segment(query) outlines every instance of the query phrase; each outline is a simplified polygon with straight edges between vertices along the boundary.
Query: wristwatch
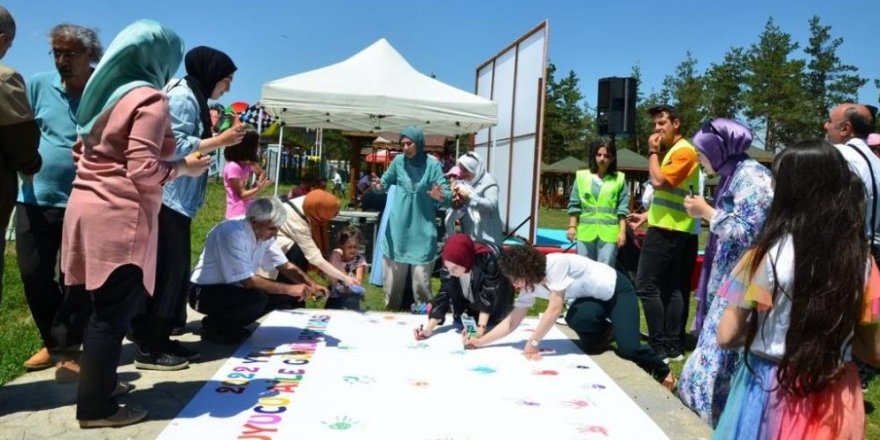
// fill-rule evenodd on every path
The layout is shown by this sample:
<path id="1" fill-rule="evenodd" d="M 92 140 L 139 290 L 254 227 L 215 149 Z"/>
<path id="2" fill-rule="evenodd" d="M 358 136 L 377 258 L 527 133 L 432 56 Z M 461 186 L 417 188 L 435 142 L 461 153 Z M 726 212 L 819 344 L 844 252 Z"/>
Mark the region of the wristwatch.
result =
<path id="1" fill-rule="evenodd" d="M 528 340 L 528 344 L 534 348 L 538 348 L 539 344 L 539 342 L 538 340 L 530 339 Z"/>
<path id="2" fill-rule="evenodd" d="M 648 155 L 649 157 L 654 154 L 658 155 L 659 157 L 659 152 L 657 151 L 649 151 Z"/>

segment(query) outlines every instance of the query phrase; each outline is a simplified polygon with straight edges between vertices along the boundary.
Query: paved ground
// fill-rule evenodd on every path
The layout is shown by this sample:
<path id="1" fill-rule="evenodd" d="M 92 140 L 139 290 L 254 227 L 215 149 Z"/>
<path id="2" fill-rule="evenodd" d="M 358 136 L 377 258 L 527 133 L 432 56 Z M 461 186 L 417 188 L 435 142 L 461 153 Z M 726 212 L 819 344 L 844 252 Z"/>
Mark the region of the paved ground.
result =
<path id="1" fill-rule="evenodd" d="M 26 374 L 0 388 L 0 439 L 28 440 L 33 439 L 152 439 L 158 435 L 234 351 L 234 347 L 200 342 L 198 336 L 190 332 L 180 338 L 184 345 L 201 350 L 202 359 L 185 370 L 174 372 L 137 371 L 133 365 L 133 345 L 127 341 L 123 352 L 120 376 L 136 385 L 135 390 L 120 399 L 121 403 L 133 402 L 147 407 L 149 414 L 147 421 L 124 428 L 80 430 L 75 420 L 75 408 L 76 384 L 55 384 L 53 369 Z M 611 352 L 592 357 L 672 439 L 709 439 L 712 431 L 673 396 L 632 363 L 620 359 Z M 197 329 L 200 316 L 190 310 L 190 331 Z M 561 331 L 576 339 L 566 326 L 560 326 Z"/>

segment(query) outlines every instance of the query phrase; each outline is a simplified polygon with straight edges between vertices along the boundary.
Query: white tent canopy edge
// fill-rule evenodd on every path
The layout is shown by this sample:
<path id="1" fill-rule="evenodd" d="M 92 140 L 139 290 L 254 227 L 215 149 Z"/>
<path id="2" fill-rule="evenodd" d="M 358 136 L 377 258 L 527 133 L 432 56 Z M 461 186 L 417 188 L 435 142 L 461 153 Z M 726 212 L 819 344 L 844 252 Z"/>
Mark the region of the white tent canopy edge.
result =
<path id="1" fill-rule="evenodd" d="M 495 125 L 497 121 L 497 105 L 493 101 L 448 85 L 417 71 L 383 38 L 348 59 L 332 65 L 264 83 L 262 89 L 261 103 L 269 113 L 289 126 L 365 131 L 397 131 L 409 125 L 419 126 L 428 134 L 458 135 L 473 133 L 480 129 Z"/>

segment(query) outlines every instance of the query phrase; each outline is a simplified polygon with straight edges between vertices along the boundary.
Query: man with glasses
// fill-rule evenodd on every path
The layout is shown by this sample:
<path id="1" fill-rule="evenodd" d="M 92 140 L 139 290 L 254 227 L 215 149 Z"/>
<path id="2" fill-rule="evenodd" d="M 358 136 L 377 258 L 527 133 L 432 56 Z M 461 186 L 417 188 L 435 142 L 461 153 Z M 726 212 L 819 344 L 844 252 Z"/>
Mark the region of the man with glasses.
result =
<path id="1" fill-rule="evenodd" d="M 699 186 L 699 170 L 696 150 L 680 133 L 680 121 L 676 107 L 666 105 L 659 105 L 648 110 L 654 122 L 655 131 L 648 139 L 650 180 L 654 190 L 654 197 L 648 212 L 648 230 L 642 247 L 636 279 L 637 291 L 642 303 L 648 327 L 649 343 L 662 358 L 678 361 L 682 360 L 682 340 L 687 319 L 690 291 L 690 278 L 694 267 L 697 250 L 697 220 L 689 216 L 683 205 L 685 196 L 694 193 Z"/>
<path id="2" fill-rule="evenodd" d="M 20 74 L 10 67 L 0 63 L 0 128 L 0 228 L 0 278 L 2 278 L 6 231 L 18 190 L 17 179 L 19 172 L 26 181 L 40 170 L 42 162 L 38 150 L 40 134 L 27 98 L 24 81 Z M 6 8 L 0 5 L 0 59 L 2 59 L 12 45 L 16 31 L 16 25 L 13 17 Z M 2 299 L 2 285 L 0 285 L 0 299 Z"/>
<path id="3" fill-rule="evenodd" d="M 833 108 L 824 126 L 827 140 L 836 146 L 847 161 L 850 167 L 865 184 L 866 194 L 866 229 L 875 257 L 880 254 L 880 209 L 877 196 L 880 189 L 880 160 L 873 154 L 866 141 L 874 125 L 874 121 L 870 112 L 866 106 L 850 103 L 843 103 Z"/>
<path id="4" fill-rule="evenodd" d="M 43 159 L 43 165 L 39 174 L 22 181 L 17 201 L 15 220 L 18 261 L 25 294 L 35 322 L 45 345 L 23 364 L 27 369 L 35 370 L 52 366 L 49 351 L 58 350 L 64 359 L 58 365 L 55 378 L 62 382 L 76 379 L 79 369 L 76 359 L 90 308 L 87 297 L 81 288 L 64 288 L 61 277 L 56 277 L 64 216 L 76 171 L 72 156 L 72 148 L 77 139 L 75 116 L 83 90 L 103 52 L 100 42 L 94 29 L 71 24 L 59 24 L 51 29 L 48 35 L 51 48 L 49 55 L 54 60 L 55 70 L 36 74 L 28 81 L 28 95 L 40 133 L 39 152 Z"/>
<path id="5" fill-rule="evenodd" d="M 878 200 L 880 189 L 880 159 L 874 154 L 867 141 L 872 136 L 871 131 L 875 124 L 872 112 L 865 106 L 852 103 L 843 103 L 833 108 L 829 114 L 829 118 L 824 125 L 827 140 L 835 145 L 849 164 L 852 171 L 864 182 L 866 190 L 866 231 L 874 258 L 878 260 L 880 256 L 880 204 Z M 859 370 L 860 379 L 863 389 L 867 389 L 867 384 L 878 371 L 856 359 Z"/>

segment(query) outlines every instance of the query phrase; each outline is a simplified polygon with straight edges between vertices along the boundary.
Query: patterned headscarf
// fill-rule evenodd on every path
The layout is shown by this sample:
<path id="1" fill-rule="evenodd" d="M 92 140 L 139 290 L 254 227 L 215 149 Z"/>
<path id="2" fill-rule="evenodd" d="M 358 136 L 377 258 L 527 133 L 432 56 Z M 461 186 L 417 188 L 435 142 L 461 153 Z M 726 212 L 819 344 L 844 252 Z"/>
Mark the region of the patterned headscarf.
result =
<path id="1" fill-rule="evenodd" d="M 699 152 L 709 160 L 710 164 L 719 177 L 719 184 L 714 197 L 715 207 L 727 192 L 732 175 L 739 164 L 748 158 L 746 151 L 751 147 L 752 135 L 751 130 L 743 124 L 733 120 L 721 118 L 717 118 L 705 123 L 694 137 L 694 143 Z M 706 303 L 708 284 L 712 269 L 717 246 L 718 236 L 712 233 L 705 249 L 701 276 L 697 287 L 696 296 L 698 304 L 695 318 L 694 327 L 697 331 L 702 328 L 703 321 L 710 305 Z"/>

